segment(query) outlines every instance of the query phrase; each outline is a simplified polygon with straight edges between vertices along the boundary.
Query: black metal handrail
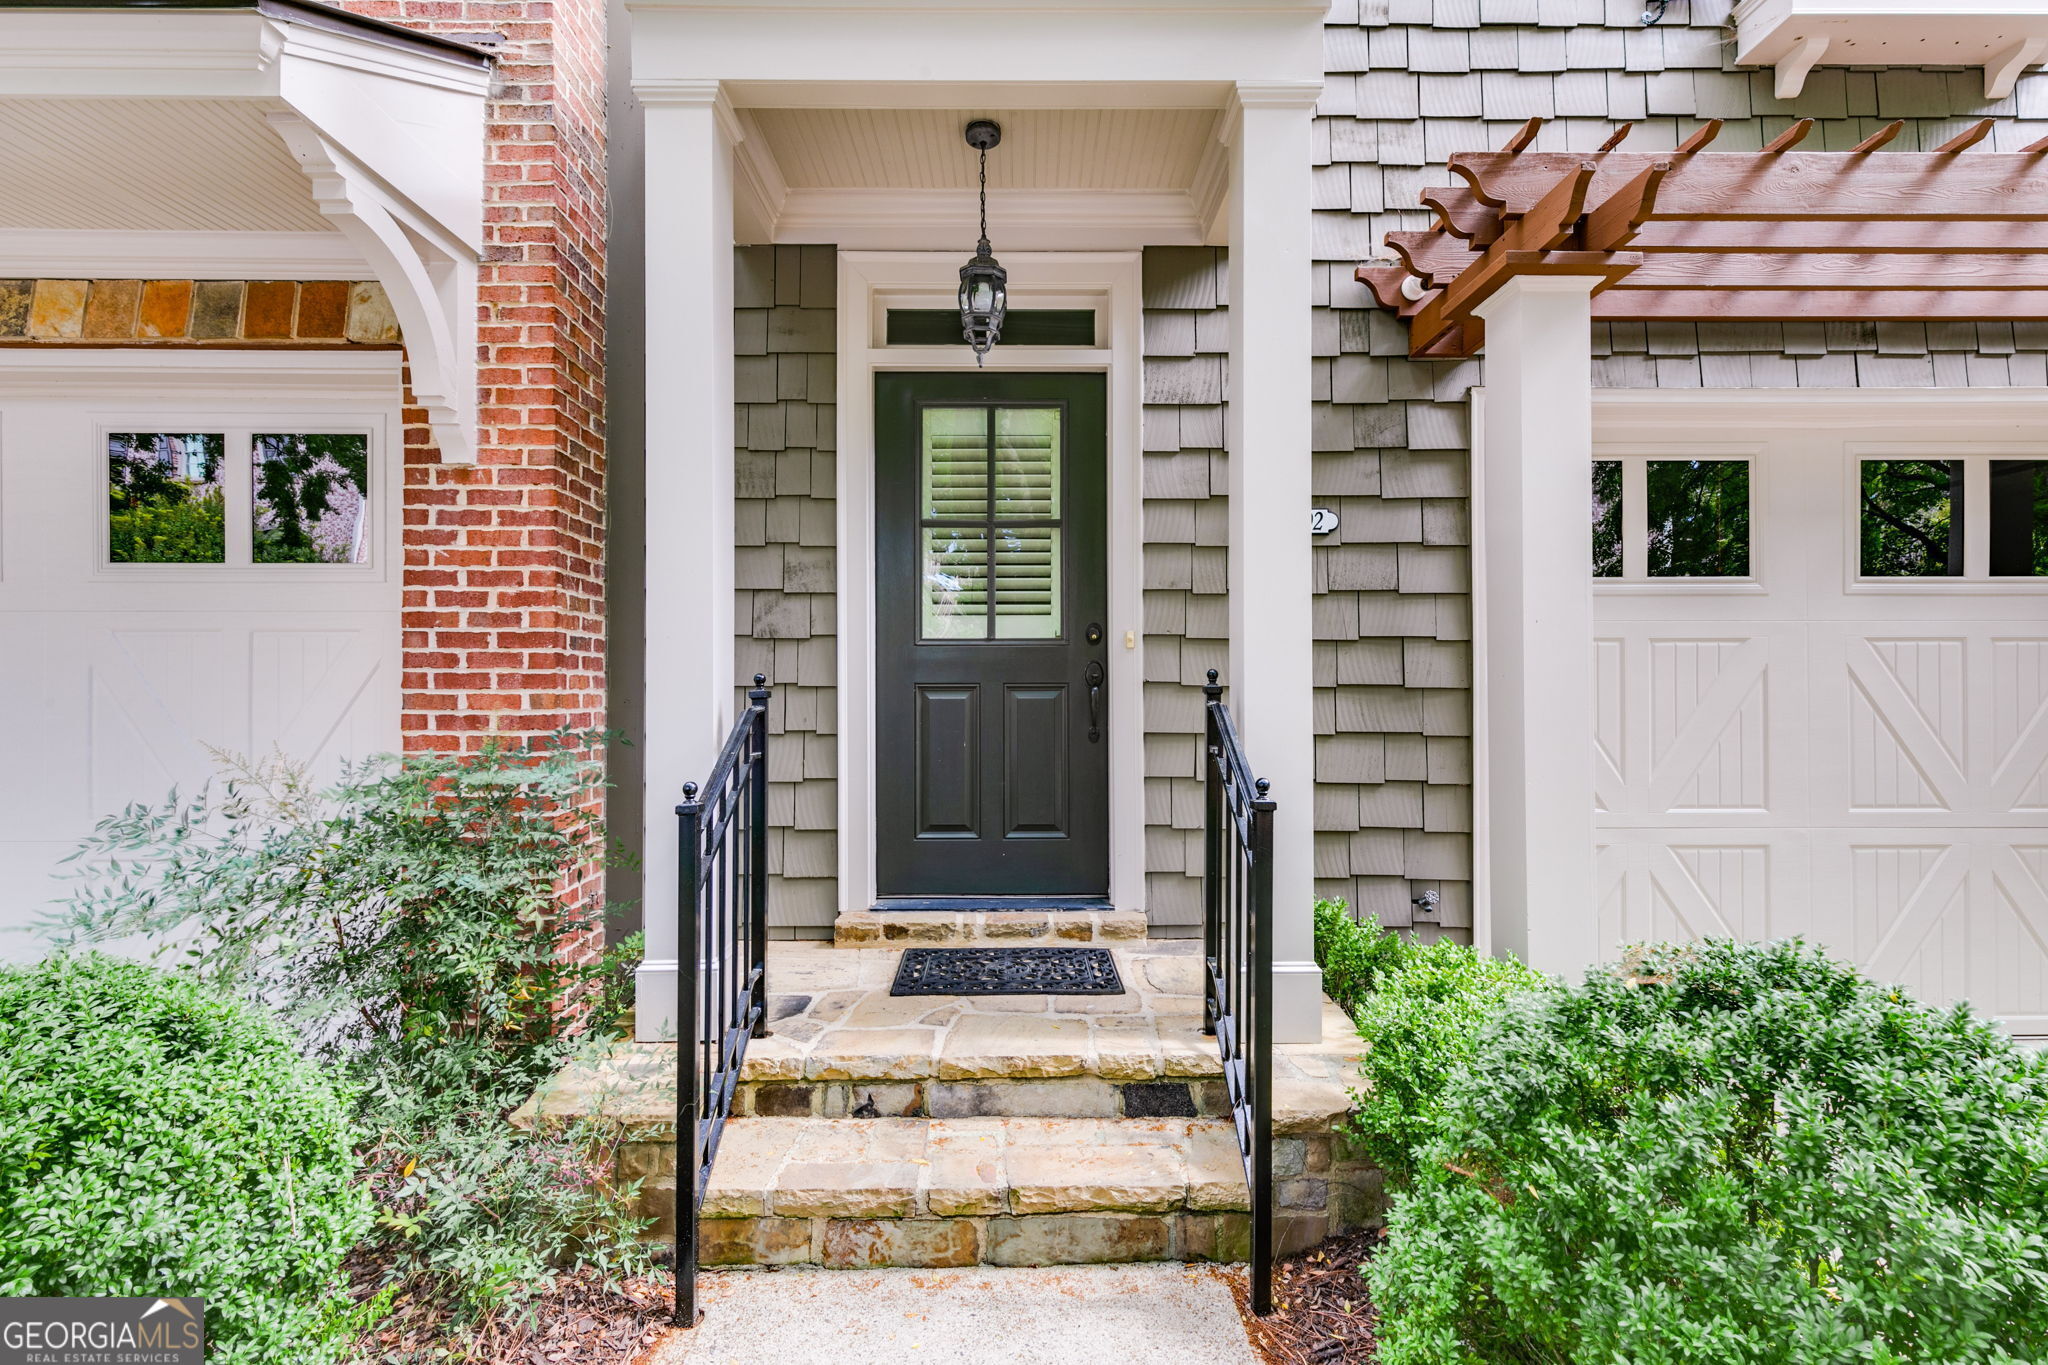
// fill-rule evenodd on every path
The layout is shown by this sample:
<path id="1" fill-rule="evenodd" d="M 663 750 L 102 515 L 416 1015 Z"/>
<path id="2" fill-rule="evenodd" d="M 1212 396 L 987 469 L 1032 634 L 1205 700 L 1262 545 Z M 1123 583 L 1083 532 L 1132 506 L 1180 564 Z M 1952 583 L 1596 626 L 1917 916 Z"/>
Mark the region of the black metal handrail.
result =
<path id="1" fill-rule="evenodd" d="M 748 701 L 702 787 L 686 782 L 676 813 L 680 827 L 677 1021 L 679 1034 L 676 1124 L 675 1322 L 689 1328 L 697 1321 L 698 1216 L 743 1066 L 748 1041 L 766 1030 L 768 701 L 765 675 L 756 673 Z"/>
<path id="2" fill-rule="evenodd" d="M 1268 796 L 1269 783 L 1252 775 L 1215 671 L 1208 670 L 1206 686 L 1204 924 L 1206 971 L 1204 1031 L 1216 1037 L 1250 1197 L 1251 1245 L 1251 1306 L 1261 1317 L 1272 1311 L 1274 1204 L 1272 1133 L 1273 822 L 1276 805 Z"/>

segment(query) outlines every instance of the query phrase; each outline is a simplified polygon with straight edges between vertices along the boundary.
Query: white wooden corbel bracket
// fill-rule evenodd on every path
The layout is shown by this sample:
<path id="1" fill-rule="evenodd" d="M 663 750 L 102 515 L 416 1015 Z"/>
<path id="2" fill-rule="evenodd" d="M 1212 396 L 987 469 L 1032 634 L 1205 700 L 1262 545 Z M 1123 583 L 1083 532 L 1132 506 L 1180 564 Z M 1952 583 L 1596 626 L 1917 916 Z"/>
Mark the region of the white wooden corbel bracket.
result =
<path id="1" fill-rule="evenodd" d="M 478 261 L 474 251 L 397 194 L 300 113 L 277 111 L 266 116 L 309 178 L 315 202 L 362 254 L 385 289 L 403 334 L 412 396 L 425 411 L 443 464 L 474 464 L 477 450 L 478 373 L 477 360 Z"/>

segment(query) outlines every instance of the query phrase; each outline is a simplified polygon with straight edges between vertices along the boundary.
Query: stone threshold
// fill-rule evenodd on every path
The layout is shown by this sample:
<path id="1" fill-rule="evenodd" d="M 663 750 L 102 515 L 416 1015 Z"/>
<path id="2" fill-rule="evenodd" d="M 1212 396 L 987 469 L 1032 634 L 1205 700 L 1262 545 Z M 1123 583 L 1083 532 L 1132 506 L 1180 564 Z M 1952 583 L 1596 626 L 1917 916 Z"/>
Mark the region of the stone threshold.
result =
<path id="1" fill-rule="evenodd" d="M 841 947 L 864 947 L 888 944 L 935 946 L 1061 944 L 1140 941 L 1146 938 L 1149 923 L 1141 911 L 1067 909 L 933 910 L 890 909 L 841 910 L 834 923 L 834 943 Z"/>

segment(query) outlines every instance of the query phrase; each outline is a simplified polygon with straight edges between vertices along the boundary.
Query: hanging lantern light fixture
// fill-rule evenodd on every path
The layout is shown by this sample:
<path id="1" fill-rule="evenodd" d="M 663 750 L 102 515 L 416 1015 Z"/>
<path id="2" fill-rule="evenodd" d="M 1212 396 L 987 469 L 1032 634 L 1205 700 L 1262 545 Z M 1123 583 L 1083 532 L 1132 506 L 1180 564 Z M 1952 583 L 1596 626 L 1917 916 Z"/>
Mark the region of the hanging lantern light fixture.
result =
<path id="1" fill-rule="evenodd" d="M 965 141 L 980 153 L 980 235 L 975 255 L 960 270 L 959 304 L 963 338 L 973 350 L 979 367 L 987 353 L 999 340 L 1007 309 L 1007 272 L 993 256 L 987 230 L 986 183 L 987 152 L 1001 142 L 1001 127 L 992 120 L 974 120 L 965 127 Z"/>

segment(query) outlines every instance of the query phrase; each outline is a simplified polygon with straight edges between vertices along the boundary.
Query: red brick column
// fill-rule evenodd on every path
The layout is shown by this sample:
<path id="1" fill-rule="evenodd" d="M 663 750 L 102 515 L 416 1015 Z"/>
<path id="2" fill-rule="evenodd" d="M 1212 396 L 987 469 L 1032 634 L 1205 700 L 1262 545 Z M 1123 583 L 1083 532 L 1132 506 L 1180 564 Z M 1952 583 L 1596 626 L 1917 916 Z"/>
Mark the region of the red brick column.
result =
<path id="1" fill-rule="evenodd" d="M 487 117 L 485 255 L 479 271 L 479 422 L 477 463 L 472 468 L 440 465 L 421 411 L 407 405 L 405 438 L 403 727 L 407 751 L 474 751 L 487 736 L 604 725 L 603 319 L 605 196 L 605 23 L 603 0 L 341 0 L 353 12 L 444 35 L 500 34 Z"/>

